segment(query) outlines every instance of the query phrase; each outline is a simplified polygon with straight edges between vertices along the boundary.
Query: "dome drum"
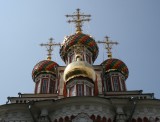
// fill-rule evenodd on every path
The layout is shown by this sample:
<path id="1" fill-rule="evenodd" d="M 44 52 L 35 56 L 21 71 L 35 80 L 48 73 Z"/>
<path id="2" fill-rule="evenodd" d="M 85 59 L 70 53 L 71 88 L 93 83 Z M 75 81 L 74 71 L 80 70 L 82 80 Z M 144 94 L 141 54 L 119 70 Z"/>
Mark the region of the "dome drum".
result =
<path id="1" fill-rule="evenodd" d="M 70 87 L 74 84 L 81 83 L 83 82 L 84 83 L 88 82 L 87 83 L 87 84 L 92 85 L 94 84 L 93 80 L 87 77 L 79 76 L 80 77 L 77 76 L 72 78 L 68 81 L 67 80 L 67 84 L 66 85 Z"/>

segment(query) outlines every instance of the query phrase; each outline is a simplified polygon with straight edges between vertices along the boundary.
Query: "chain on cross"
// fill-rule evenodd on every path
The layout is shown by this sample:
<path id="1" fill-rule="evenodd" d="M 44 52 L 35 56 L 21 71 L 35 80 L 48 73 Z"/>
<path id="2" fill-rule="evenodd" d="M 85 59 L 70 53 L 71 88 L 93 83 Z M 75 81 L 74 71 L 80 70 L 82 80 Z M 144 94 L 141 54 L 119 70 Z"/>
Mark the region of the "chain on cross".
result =
<path id="1" fill-rule="evenodd" d="M 66 17 L 71 17 L 72 19 L 73 20 L 68 20 L 68 23 L 72 23 L 71 22 L 75 23 L 76 27 L 76 33 L 78 33 L 82 32 L 82 29 L 81 28 L 84 21 L 90 21 L 90 19 L 91 15 L 85 15 L 81 13 L 80 14 L 80 9 L 77 9 L 76 13 L 75 11 L 73 15 L 66 15 Z"/>
<path id="2" fill-rule="evenodd" d="M 48 43 L 44 44 L 43 43 L 39 45 L 41 46 L 45 46 L 47 49 L 48 54 L 47 55 L 47 60 L 51 60 L 52 57 L 50 56 L 52 56 L 53 46 L 60 46 L 62 44 L 58 43 L 54 43 L 53 40 L 53 38 L 50 38 Z"/>
<path id="3" fill-rule="evenodd" d="M 97 41 L 97 43 L 104 43 L 105 45 L 106 50 L 107 48 L 108 58 L 112 58 L 112 54 L 111 50 L 113 45 L 115 44 L 116 45 L 119 43 L 117 42 L 110 41 L 108 36 L 104 37 L 107 39 L 104 41 Z"/>

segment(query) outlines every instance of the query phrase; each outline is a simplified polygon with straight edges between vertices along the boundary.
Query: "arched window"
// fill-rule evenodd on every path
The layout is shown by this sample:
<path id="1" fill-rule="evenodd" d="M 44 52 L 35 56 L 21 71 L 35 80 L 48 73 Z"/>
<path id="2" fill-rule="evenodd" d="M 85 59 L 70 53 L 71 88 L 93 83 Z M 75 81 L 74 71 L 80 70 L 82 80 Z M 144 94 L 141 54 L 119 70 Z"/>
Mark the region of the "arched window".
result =
<path id="1" fill-rule="evenodd" d="M 149 122 L 148 118 L 144 117 L 143 120 L 143 122 Z"/>
<path id="2" fill-rule="evenodd" d="M 72 120 L 76 117 L 73 115 L 70 117 L 71 119 Z"/>
<path id="3" fill-rule="evenodd" d="M 155 120 L 157 121 L 160 120 L 157 116 Z"/>
<path id="4" fill-rule="evenodd" d="M 106 87 L 106 91 L 112 91 L 111 83 L 110 78 L 106 73 L 105 75 L 105 81 Z"/>
<path id="5" fill-rule="evenodd" d="M 102 122 L 107 122 L 107 121 L 106 117 L 103 117 L 102 120 Z"/>
<path id="6" fill-rule="evenodd" d="M 122 89 L 122 91 L 126 91 L 126 88 L 124 79 L 121 79 Z"/>
<path id="7" fill-rule="evenodd" d="M 112 79 L 114 90 L 115 91 L 120 91 L 119 84 L 119 77 L 117 76 L 113 76 Z"/>
<path id="8" fill-rule="evenodd" d="M 68 84 L 66 84 L 67 90 L 67 96 L 70 96 L 68 97 L 73 96 L 91 96 L 93 95 L 94 87 L 94 82 L 89 79 L 83 78 L 84 77 L 80 77 L 77 79 L 78 78 L 73 79 L 66 83 Z"/>
<path id="9" fill-rule="evenodd" d="M 76 85 L 77 87 L 77 96 L 84 96 L 84 85 L 82 84 L 78 84 Z"/>
<path id="10" fill-rule="evenodd" d="M 60 117 L 59 122 L 63 122 L 63 118 L 61 118 Z"/>
<path id="11" fill-rule="evenodd" d="M 135 120 L 133 117 L 132 122 L 136 122 L 136 118 Z"/>
<path id="12" fill-rule="evenodd" d="M 86 85 L 86 96 L 91 96 L 92 94 L 92 90 L 90 86 Z"/>
<path id="13" fill-rule="evenodd" d="M 101 122 L 101 118 L 98 114 L 97 119 L 97 121 L 95 122 Z"/>
<path id="14" fill-rule="evenodd" d="M 69 117 L 67 115 L 65 118 L 65 122 L 69 122 Z"/>
<path id="15" fill-rule="evenodd" d="M 94 121 L 95 120 L 95 116 L 93 115 L 92 114 L 90 118 Z"/>
<path id="16" fill-rule="evenodd" d="M 55 93 L 56 89 L 55 91 L 55 81 L 51 80 L 50 81 L 49 93 Z"/>
<path id="17" fill-rule="evenodd" d="M 112 122 L 111 117 L 110 119 L 109 117 L 108 122 Z"/>
<path id="18" fill-rule="evenodd" d="M 137 122 L 142 122 L 142 120 L 143 119 L 139 118 L 138 117 Z"/>
<path id="19" fill-rule="evenodd" d="M 156 117 L 155 121 L 158 122 L 160 121 L 160 118 L 158 117 Z"/>
<path id="20" fill-rule="evenodd" d="M 46 79 L 42 79 L 41 89 L 41 93 L 47 93 L 48 85 L 48 79 L 44 78 Z"/>

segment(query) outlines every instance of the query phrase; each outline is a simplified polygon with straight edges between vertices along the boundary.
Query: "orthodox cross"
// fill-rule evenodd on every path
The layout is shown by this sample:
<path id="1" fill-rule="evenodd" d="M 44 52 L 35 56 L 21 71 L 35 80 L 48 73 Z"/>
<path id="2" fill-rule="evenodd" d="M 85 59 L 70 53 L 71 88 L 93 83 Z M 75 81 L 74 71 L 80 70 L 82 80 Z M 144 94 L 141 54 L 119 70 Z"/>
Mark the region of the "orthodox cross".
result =
<path id="1" fill-rule="evenodd" d="M 72 17 L 72 20 L 68 20 L 68 23 L 72 23 L 71 22 L 75 23 L 76 27 L 76 33 L 82 32 L 82 29 L 81 28 L 84 21 L 90 21 L 90 19 L 91 15 L 85 15 L 82 13 L 80 13 L 80 9 L 77 9 L 76 13 L 75 11 L 73 15 L 66 15 L 66 17 Z"/>
<path id="2" fill-rule="evenodd" d="M 107 39 L 104 41 L 99 41 L 96 43 L 104 43 L 105 45 L 106 50 L 107 48 L 108 58 L 112 58 L 112 54 L 111 50 L 113 45 L 115 44 L 116 46 L 118 43 L 119 42 L 114 42 L 110 41 L 108 36 L 104 37 Z"/>
<path id="3" fill-rule="evenodd" d="M 47 55 L 47 60 L 51 60 L 52 57 L 51 57 L 53 49 L 53 46 L 60 46 L 62 44 L 58 43 L 54 43 L 53 40 L 53 38 L 50 38 L 48 43 L 44 44 L 43 43 L 39 45 L 41 46 L 45 46 L 47 49 L 48 54 Z"/>

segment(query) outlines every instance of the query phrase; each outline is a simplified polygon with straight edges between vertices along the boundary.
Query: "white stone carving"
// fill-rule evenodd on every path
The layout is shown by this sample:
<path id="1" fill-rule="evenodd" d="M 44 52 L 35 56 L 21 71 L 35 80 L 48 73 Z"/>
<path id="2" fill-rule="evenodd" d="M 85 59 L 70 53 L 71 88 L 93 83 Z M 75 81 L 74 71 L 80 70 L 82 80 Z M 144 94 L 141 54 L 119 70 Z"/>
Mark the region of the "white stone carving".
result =
<path id="1" fill-rule="evenodd" d="M 84 113 L 80 113 L 80 115 L 79 113 L 75 119 L 73 119 L 73 122 L 93 122 L 89 117 L 88 115 Z"/>

